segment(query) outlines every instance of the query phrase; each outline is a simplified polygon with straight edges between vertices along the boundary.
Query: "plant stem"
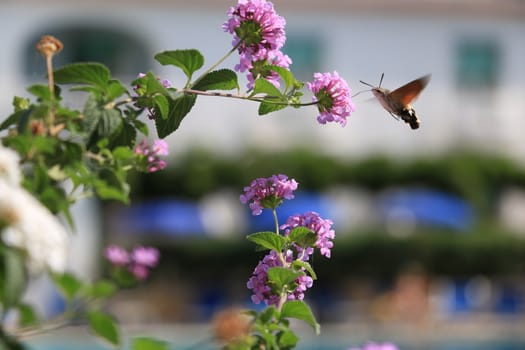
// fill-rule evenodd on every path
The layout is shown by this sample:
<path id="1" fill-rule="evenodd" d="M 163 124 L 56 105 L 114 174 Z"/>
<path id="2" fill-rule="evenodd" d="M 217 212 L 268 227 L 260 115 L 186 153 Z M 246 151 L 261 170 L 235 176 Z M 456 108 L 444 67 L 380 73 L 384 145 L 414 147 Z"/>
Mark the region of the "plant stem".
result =
<path id="1" fill-rule="evenodd" d="M 54 55 L 49 54 L 47 55 L 46 56 L 46 62 L 48 78 L 49 91 L 50 91 L 51 98 L 54 98 L 54 77 L 52 65 L 52 56 Z"/>
<path id="2" fill-rule="evenodd" d="M 191 94 L 206 96 L 210 96 L 230 98 L 246 100 L 257 102 L 263 102 L 271 104 L 279 105 L 283 105 L 295 107 L 302 107 L 306 106 L 317 105 L 318 101 L 309 102 L 303 103 L 291 103 L 283 101 L 273 101 L 270 99 L 280 99 L 280 97 L 275 96 L 253 97 L 248 96 L 244 95 L 238 95 L 229 93 L 213 92 L 197 90 L 186 88 L 184 89 L 180 89 L 179 91 L 184 93 Z"/>
<path id="3" fill-rule="evenodd" d="M 272 211 L 272 213 L 275 225 L 276 234 L 278 235 L 280 234 L 278 218 L 277 213 L 275 208 L 273 208 Z"/>
<path id="4" fill-rule="evenodd" d="M 193 86 L 209 73 L 223 62 L 233 53 L 238 49 L 241 44 L 242 44 L 243 40 L 241 39 L 236 45 L 221 58 L 214 64 L 211 66 L 194 81 L 190 86 Z"/>

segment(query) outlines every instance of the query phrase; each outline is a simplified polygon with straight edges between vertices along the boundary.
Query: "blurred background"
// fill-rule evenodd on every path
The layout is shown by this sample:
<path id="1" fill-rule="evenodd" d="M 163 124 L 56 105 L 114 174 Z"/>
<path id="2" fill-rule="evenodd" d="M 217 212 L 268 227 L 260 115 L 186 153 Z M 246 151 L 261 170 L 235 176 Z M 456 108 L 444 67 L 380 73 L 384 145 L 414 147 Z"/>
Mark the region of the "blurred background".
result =
<path id="1" fill-rule="evenodd" d="M 243 236 L 273 226 L 270 216 L 253 217 L 238 201 L 241 190 L 255 178 L 283 172 L 300 183 L 296 199 L 282 206 L 281 221 L 291 214 L 313 210 L 333 220 L 337 236 L 331 260 L 315 256 L 314 265 L 319 278 L 306 296 L 324 330 L 318 338 L 305 328 L 300 349 L 343 349 L 366 340 L 393 340 L 405 349 L 512 350 L 525 349 L 525 69 L 525 1 L 517 0 L 324 0 L 275 0 L 276 11 L 287 19 L 285 52 L 294 60 L 291 68 L 298 79 L 310 80 L 314 72 L 339 71 L 355 93 L 366 88 L 359 80 L 376 85 L 384 72 L 383 87 L 393 89 L 430 72 L 433 78 L 414 105 L 423 123 L 416 131 L 390 117 L 367 92 L 353 98 L 357 108 L 344 129 L 337 125 L 318 125 L 316 108 L 288 109 L 258 118 L 256 103 L 201 97 L 178 131 L 166 138 L 170 145 L 169 168 L 159 173 L 133 176 L 132 206 L 86 200 L 76 206 L 77 227 L 70 268 L 85 279 L 94 279 L 106 273 L 100 255 L 105 244 L 116 243 L 131 247 L 142 244 L 160 247 L 162 263 L 143 287 L 124 291 L 110 302 L 109 308 L 133 333 L 148 330 L 179 344 L 191 344 L 216 312 L 230 306 L 253 307 L 245 284 L 260 257 Z M 45 80 L 44 62 L 33 47 L 42 34 L 52 34 L 64 42 L 65 48 L 56 58 L 57 65 L 80 61 L 98 61 L 107 65 L 115 76 L 129 84 L 139 72 L 150 71 L 180 87 L 184 80 L 178 71 L 158 65 L 152 57 L 163 50 L 195 48 L 203 52 L 208 67 L 231 48 L 232 37 L 220 29 L 233 0 L 73 1 L 0 0 L 0 22 L 3 30 L 0 77 L 0 120 L 10 115 L 12 96 L 27 96 L 25 86 Z M 40 300 L 42 314 L 53 314 L 62 304 L 45 281 L 36 281 L 28 295 Z M 35 348 L 59 349 L 56 336 L 35 341 Z M 70 103 L 82 105 L 82 96 L 73 94 Z M 235 54 L 223 66 L 231 68 L 238 62 Z"/>

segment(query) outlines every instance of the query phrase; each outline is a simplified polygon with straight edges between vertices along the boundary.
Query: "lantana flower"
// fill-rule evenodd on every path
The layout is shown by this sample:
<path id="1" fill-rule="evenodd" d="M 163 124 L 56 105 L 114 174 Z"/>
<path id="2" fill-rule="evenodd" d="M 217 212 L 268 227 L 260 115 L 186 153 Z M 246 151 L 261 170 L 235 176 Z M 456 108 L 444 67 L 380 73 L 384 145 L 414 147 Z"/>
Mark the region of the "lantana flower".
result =
<path id="1" fill-rule="evenodd" d="M 280 51 L 284 45 L 286 38 L 284 27 L 286 23 L 285 19 L 277 14 L 272 3 L 265 0 L 239 0 L 237 6 L 230 8 L 227 13 L 229 18 L 223 25 L 223 30 L 234 35 L 233 46 L 238 47 L 238 51 L 240 55 L 240 63 L 234 67 L 237 71 L 242 72 L 248 71 L 248 88 L 252 88 L 254 80 L 260 77 L 267 79 L 275 85 L 279 86 L 277 74 L 273 73 L 262 76 L 257 68 L 258 66 L 275 65 L 288 69 L 291 63 L 291 59 Z"/>
<path id="2" fill-rule="evenodd" d="M 350 116 L 351 112 L 355 111 L 355 107 L 351 100 L 350 88 L 345 80 L 335 71 L 332 73 L 314 73 L 314 82 L 308 82 L 306 87 L 314 93 L 313 101 L 317 103 L 320 114 L 317 119 L 320 124 L 325 124 L 328 122 L 337 122 L 342 126 L 346 126 L 348 116 Z"/>
<path id="3" fill-rule="evenodd" d="M 118 245 L 111 245 L 105 248 L 105 256 L 108 261 L 117 268 L 126 268 L 138 280 L 144 280 L 149 276 L 150 270 L 158 264 L 160 255 L 158 250 L 153 247 L 137 246 L 130 252 Z"/>
<path id="4" fill-rule="evenodd" d="M 169 152 L 168 148 L 168 144 L 164 140 L 160 139 L 153 142 L 153 145 L 149 145 L 148 141 L 145 139 L 136 145 L 134 152 L 139 156 L 139 162 L 141 161 L 145 163 L 145 167 L 148 172 L 155 172 L 163 169 L 167 166 L 166 161 L 162 160 L 159 156 L 167 156 Z"/>
<path id="5" fill-rule="evenodd" d="M 294 191 L 298 188 L 298 183 L 293 179 L 288 179 L 287 175 L 279 174 L 266 178 L 258 178 L 252 181 L 251 185 L 244 188 L 244 194 L 240 196 L 241 203 L 248 204 L 248 202 L 253 215 L 261 215 L 263 207 L 264 208 L 274 209 L 282 203 L 284 199 L 294 199 Z"/>
<path id="6" fill-rule="evenodd" d="M 250 289 L 253 293 L 251 297 L 252 302 L 256 304 L 263 302 L 268 305 L 277 305 L 280 300 L 280 296 L 274 293 L 269 285 L 268 274 L 268 270 L 273 267 L 278 267 L 283 266 L 278 253 L 272 249 L 257 265 L 247 283 L 247 288 Z M 313 285 L 313 278 L 307 275 L 301 275 L 295 281 L 296 287 L 292 292 L 287 295 L 287 300 L 304 300 L 304 292 Z M 292 250 L 287 250 L 284 254 L 285 263 L 290 263 L 295 259 Z"/>
<path id="7" fill-rule="evenodd" d="M 320 251 L 321 254 L 327 258 L 331 258 L 331 249 L 333 246 L 333 240 L 335 237 L 335 232 L 332 228 L 333 221 L 321 218 L 319 214 L 315 212 L 308 212 L 301 215 L 293 215 L 288 218 L 285 224 L 281 225 L 280 229 L 285 231 L 285 235 L 292 229 L 299 226 L 306 227 L 315 233 L 317 237 L 316 246 Z M 306 252 L 307 256 L 313 254 L 313 248 L 308 248 Z"/>

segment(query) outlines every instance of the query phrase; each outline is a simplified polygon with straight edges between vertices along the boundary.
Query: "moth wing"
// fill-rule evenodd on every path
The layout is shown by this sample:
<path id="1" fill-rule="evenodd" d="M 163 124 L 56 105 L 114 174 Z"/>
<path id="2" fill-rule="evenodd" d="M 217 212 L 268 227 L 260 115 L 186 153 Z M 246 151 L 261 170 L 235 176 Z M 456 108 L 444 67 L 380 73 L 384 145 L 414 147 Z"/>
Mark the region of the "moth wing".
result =
<path id="1" fill-rule="evenodd" d="M 391 96 L 392 100 L 401 102 L 404 105 L 410 104 L 420 93 L 424 89 L 428 83 L 430 79 L 431 75 L 430 74 L 414 80 L 402 86 L 391 92 Z"/>

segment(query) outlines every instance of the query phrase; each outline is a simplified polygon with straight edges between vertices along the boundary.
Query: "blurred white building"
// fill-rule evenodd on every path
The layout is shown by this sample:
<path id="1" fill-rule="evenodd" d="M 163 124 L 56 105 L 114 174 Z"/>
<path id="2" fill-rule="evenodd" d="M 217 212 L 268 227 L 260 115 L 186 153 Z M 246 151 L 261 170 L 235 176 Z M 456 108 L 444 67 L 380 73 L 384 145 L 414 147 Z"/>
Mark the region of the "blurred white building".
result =
<path id="1" fill-rule="evenodd" d="M 341 156 L 359 156 L 374 152 L 384 152 L 400 155 L 440 152 L 462 146 L 469 146 L 511 155 L 525 160 L 525 98 L 525 2 L 518 0 L 427 0 L 353 0 L 349 1 L 275 0 L 275 8 L 287 21 L 287 52 L 294 61 L 292 69 L 300 79 L 308 80 L 315 71 L 339 71 L 355 92 L 365 88 L 358 80 L 378 84 L 381 73 L 385 73 L 383 86 L 392 89 L 427 73 L 432 73 L 432 81 L 414 105 L 422 121 L 421 129 L 413 131 L 401 122 L 397 122 L 366 94 L 354 98 L 358 110 L 352 115 L 346 128 L 335 125 L 318 126 L 316 108 L 288 109 L 262 117 L 256 115 L 256 103 L 200 97 L 194 109 L 183 122 L 180 129 L 169 137 L 172 153 L 180 152 L 196 144 L 224 152 L 236 152 L 247 145 L 280 148 L 295 144 L 307 144 Z M 229 50 L 232 38 L 221 30 L 228 7 L 235 4 L 234 0 L 150 1 L 40 1 L 0 0 L 0 22 L 3 30 L 0 62 L 0 120 L 11 114 L 12 95 L 27 95 L 24 88 L 31 82 L 44 82 L 43 61 L 33 48 L 35 43 L 42 34 L 53 34 L 65 42 L 65 49 L 57 58 L 57 65 L 80 60 L 104 61 L 118 77 L 128 82 L 139 72 L 150 70 L 180 86 L 183 77 L 175 68 L 162 67 L 153 60 L 154 53 L 169 49 L 197 48 L 205 55 L 207 67 Z M 222 65 L 231 69 L 238 59 L 234 55 Z"/>

